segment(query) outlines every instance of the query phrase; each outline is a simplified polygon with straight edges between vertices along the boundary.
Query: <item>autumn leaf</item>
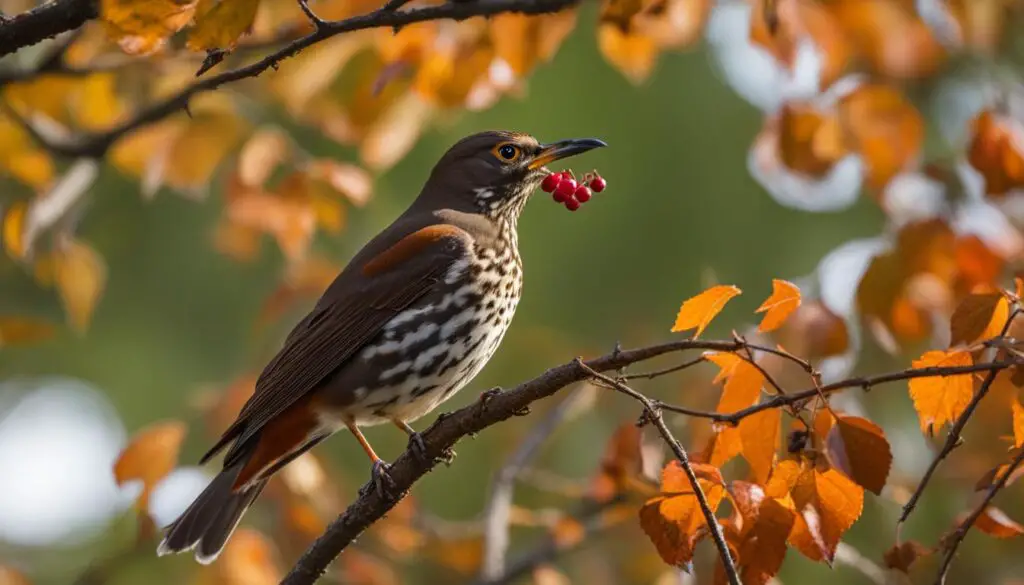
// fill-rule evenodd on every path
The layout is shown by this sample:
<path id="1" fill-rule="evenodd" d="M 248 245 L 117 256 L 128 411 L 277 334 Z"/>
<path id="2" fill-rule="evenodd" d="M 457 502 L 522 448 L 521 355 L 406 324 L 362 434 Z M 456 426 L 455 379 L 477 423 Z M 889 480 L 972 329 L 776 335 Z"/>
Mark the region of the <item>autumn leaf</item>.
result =
<path id="1" fill-rule="evenodd" d="M 26 252 L 25 237 L 25 220 L 29 205 L 23 201 L 15 201 L 5 212 L 2 219 L 2 242 L 9 256 L 14 259 L 20 259 L 24 257 Z"/>
<path id="2" fill-rule="evenodd" d="M 791 542 L 804 554 L 813 560 L 825 560 L 831 565 L 839 542 L 842 536 L 860 516 L 863 508 L 863 489 L 834 469 L 819 470 L 813 466 L 808 466 L 801 472 L 792 488 L 791 495 L 796 510 L 800 517 L 791 536 Z"/>
<path id="3" fill-rule="evenodd" d="M 974 527 L 983 532 L 996 538 L 1005 539 L 1016 537 L 1024 533 L 1024 527 L 1010 518 L 1001 510 L 993 506 L 988 506 L 974 523 Z M 968 515 L 963 514 L 957 523 L 961 525 Z"/>
<path id="4" fill-rule="evenodd" d="M 742 454 L 750 466 L 753 479 L 758 483 L 763 484 L 767 482 L 774 464 L 779 441 L 781 418 L 781 409 L 773 408 L 758 412 L 741 420 L 738 427 L 742 448 Z"/>
<path id="5" fill-rule="evenodd" d="M 958 374 L 946 376 L 930 376 L 911 379 L 909 383 L 909 392 L 919 415 L 922 432 L 931 435 L 936 429 L 949 422 L 954 422 L 962 413 L 970 402 L 973 392 L 973 386 L 970 374 Z M 933 367 L 945 368 L 971 366 L 972 362 L 970 353 L 962 351 L 928 351 L 919 359 L 911 362 L 914 369 Z"/>
<path id="6" fill-rule="evenodd" d="M 187 43 L 189 49 L 196 51 L 233 48 L 241 35 L 249 31 L 260 3 L 254 0 L 199 0 L 195 10 L 195 25 L 190 31 Z"/>
<path id="7" fill-rule="evenodd" d="M 724 378 L 723 392 L 716 410 L 721 413 L 730 414 L 751 406 L 756 403 L 761 393 L 765 380 L 761 371 L 751 363 L 734 354 L 715 352 L 709 352 L 705 354 L 705 359 L 714 363 L 721 368 L 719 375 L 715 379 L 716 383 Z"/>
<path id="8" fill-rule="evenodd" d="M 793 510 L 774 498 L 764 497 L 763 492 L 759 502 L 751 514 L 744 514 L 742 518 L 742 529 L 739 536 L 733 544 L 737 550 L 738 568 L 742 582 L 746 585 L 767 585 L 780 569 L 787 551 L 786 542 L 796 520 Z"/>
<path id="9" fill-rule="evenodd" d="M 23 573 L 12 567 L 0 564 L 0 585 L 30 585 L 30 581 L 28 579 Z"/>
<path id="10" fill-rule="evenodd" d="M 122 451 L 115 462 L 113 470 L 115 479 L 118 485 L 123 486 L 127 481 L 138 480 L 142 482 L 142 490 L 136 501 L 136 508 L 143 514 L 147 513 L 150 495 L 157 484 L 172 471 L 178 460 L 179 448 L 185 436 L 187 428 L 185 424 L 179 421 L 164 421 L 149 425 L 136 433 Z"/>
<path id="11" fill-rule="evenodd" d="M 1011 402 L 1013 429 L 1013 436 L 1014 446 L 1018 448 L 1024 447 L 1024 406 L 1014 397 Z"/>
<path id="12" fill-rule="evenodd" d="M 105 288 L 107 276 L 107 267 L 101 256 L 87 244 L 77 240 L 68 238 L 54 252 L 55 282 L 71 325 L 80 333 L 86 330 L 90 322 L 95 308 Z"/>
<path id="13" fill-rule="evenodd" d="M 125 52 L 132 54 L 147 55 L 161 49 L 169 37 L 188 24 L 192 19 L 196 6 L 196 0 L 183 0 L 179 2 L 174 0 L 101 0 L 99 4 L 100 18 L 105 23 L 110 37 L 117 42 Z"/>
<path id="14" fill-rule="evenodd" d="M 773 294 L 754 312 L 758 313 L 766 312 L 759 327 L 760 332 L 767 332 L 779 328 L 785 321 L 801 304 L 801 294 L 799 288 L 791 282 L 779 279 L 773 279 Z"/>
<path id="15" fill-rule="evenodd" d="M 701 528 L 707 525 L 688 478 L 677 460 L 673 460 L 662 470 L 661 495 L 647 500 L 640 511 L 640 524 L 665 562 L 675 566 L 682 566 L 692 559 L 694 546 Z M 716 510 L 726 492 L 719 470 L 711 465 L 695 463 L 693 469 L 703 492 L 712 511 Z"/>
<path id="16" fill-rule="evenodd" d="M 892 546 L 883 554 L 884 562 L 886 567 L 900 571 L 904 573 L 908 573 L 911 567 L 917 560 L 935 552 L 916 541 L 910 540 Z"/>
<path id="17" fill-rule="evenodd" d="M 598 474 L 592 481 L 590 490 L 593 498 L 598 501 L 608 501 L 625 489 L 629 478 L 639 473 L 641 468 L 641 431 L 634 423 L 624 423 L 618 427 L 609 440 L 602 458 Z"/>
<path id="18" fill-rule="evenodd" d="M 869 420 L 860 417 L 840 414 L 836 418 L 835 423 L 829 431 L 826 440 L 826 453 L 832 465 L 864 488 L 879 495 L 886 482 L 892 462 L 891 449 L 882 429 Z"/>
<path id="19" fill-rule="evenodd" d="M 1024 149 L 1022 143 L 1024 128 L 1019 121 L 1005 115 L 984 109 L 972 122 L 973 135 L 967 150 L 967 161 L 983 176 L 986 195 L 1002 196 L 1012 190 L 1024 186 Z"/>
<path id="20" fill-rule="evenodd" d="M 694 338 L 698 337 L 707 326 L 724 307 L 729 300 L 742 293 L 740 289 L 731 285 L 717 285 L 706 290 L 698 295 L 686 300 L 681 307 L 671 331 L 678 332 L 696 328 Z"/>
<path id="21" fill-rule="evenodd" d="M 55 332 L 53 325 L 45 322 L 20 317 L 0 315 L 0 348 L 5 347 L 34 343 L 52 338 Z"/>
<path id="22" fill-rule="evenodd" d="M 284 576 L 278 564 L 274 547 L 271 541 L 261 533 L 252 529 L 243 527 L 236 530 L 226 544 L 217 562 L 203 569 L 212 572 L 217 576 L 217 585 L 276 585 Z"/>
<path id="23" fill-rule="evenodd" d="M 972 344 L 978 341 L 991 338 L 999 335 L 1009 316 L 1009 304 L 1004 295 L 998 292 L 983 294 L 970 294 L 963 298 L 954 311 L 951 320 L 951 345 L 966 344 Z"/>

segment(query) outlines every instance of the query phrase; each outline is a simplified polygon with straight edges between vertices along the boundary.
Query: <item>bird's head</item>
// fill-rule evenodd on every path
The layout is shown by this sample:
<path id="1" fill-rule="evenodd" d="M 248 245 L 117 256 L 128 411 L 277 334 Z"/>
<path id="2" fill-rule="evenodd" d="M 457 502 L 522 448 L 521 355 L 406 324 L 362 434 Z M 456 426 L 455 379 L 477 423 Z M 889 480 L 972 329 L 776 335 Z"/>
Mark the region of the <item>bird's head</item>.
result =
<path id="1" fill-rule="evenodd" d="M 586 152 L 606 145 L 603 141 L 591 138 L 563 140 L 545 144 L 526 134 L 503 131 L 487 131 L 468 136 L 451 147 L 435 166 L 420 198 L 438 206 L 455 208 L 464 211 L 482 213 L 491 217 L 518 217 L 529 198 L 550 171 L 544 166 L 552 162 Z"/>

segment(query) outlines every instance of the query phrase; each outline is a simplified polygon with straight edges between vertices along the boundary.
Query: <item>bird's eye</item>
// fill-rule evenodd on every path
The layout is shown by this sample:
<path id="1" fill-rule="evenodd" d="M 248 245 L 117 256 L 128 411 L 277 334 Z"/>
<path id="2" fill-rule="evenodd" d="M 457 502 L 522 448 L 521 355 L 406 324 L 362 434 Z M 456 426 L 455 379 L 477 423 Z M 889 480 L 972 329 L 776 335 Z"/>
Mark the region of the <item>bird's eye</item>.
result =
<path id="1" fill-rule="evenodd" d="M 512 162 L 519 158 L 521 152 L 519 148 L 512 144 L 507 143 L 499 145 L 495 148 L 494 152 L 498 158 L 506 162 Z"/>

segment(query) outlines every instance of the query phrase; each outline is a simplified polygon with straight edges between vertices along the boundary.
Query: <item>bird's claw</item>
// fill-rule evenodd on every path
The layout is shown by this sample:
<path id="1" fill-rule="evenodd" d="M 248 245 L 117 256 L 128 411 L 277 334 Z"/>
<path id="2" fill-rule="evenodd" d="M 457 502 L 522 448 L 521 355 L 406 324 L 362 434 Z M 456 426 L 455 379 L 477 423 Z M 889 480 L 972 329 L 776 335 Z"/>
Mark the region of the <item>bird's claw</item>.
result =
<path id="1" fill-rule="evenodd" d="M 501 394 L 504 391 L 499 387 L 495 387 L 481 393 L 479 397 L 479 406 L 481 414 L 486 411 L 487 406 L 490 401 Z"/>
<path id="2" fill-rule="evenodd" d="M 408 448 L 413 452 L 414 456 L 423 461 L 427 461 L 427 447 L 420 433 L 411 433 L 409 436 Z"/>
<path id="3" fill-rule="evenodd" d="M 385 461 L 379 459 L 373 462 L 371 473 L 371 482 L 363 487 L 360 491 L 360 495 L 365 495 L 372 484 L 373 488 L 382 499 L 387 499 L 395 486 L 395 482 L 390 475 L 390 470 L 391 466 Z"/>

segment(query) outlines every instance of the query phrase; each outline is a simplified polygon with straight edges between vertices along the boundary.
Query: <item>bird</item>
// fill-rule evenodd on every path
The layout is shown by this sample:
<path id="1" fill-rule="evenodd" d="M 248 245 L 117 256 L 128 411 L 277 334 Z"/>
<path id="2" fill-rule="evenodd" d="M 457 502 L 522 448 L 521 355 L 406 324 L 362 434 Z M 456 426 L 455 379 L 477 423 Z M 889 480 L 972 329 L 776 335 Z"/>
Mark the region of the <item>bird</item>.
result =
<path id="1" fill-rule="evenodd" d="M 522 210 L 550 170 L 544 165 L 608 145 L 600 139 L 584 138 L 542 143 L 528 133 L 491 130 L 468 135 L 451 146 L 433 167 L 420 193 L 403 213 L 355 254 L 323 293 L 310 311 L 295 325 L 257 379 L 254 393 L 219 439 L 199 461 L 203 464 L 225 449 L 221 471 L 165 531 L 156 553 L 162 555 L 192 551 L 196 560 L 206 565 L 216 560 L 244 514 L 260 494 L 272 475 L 342 428 L 351 432 L 371 461 L 371 477 L 378 490 L 387 489 L 389 465 L 378 456 L 359 428 L 390 423 L 408 434 L 410 448 L 424 454 L 425 444 L 410 423 L 429 413 L 473 380 L 494 354 L 509 327 L 521 296 L 523 272 L 518 246 L 517 224 Z"/>

